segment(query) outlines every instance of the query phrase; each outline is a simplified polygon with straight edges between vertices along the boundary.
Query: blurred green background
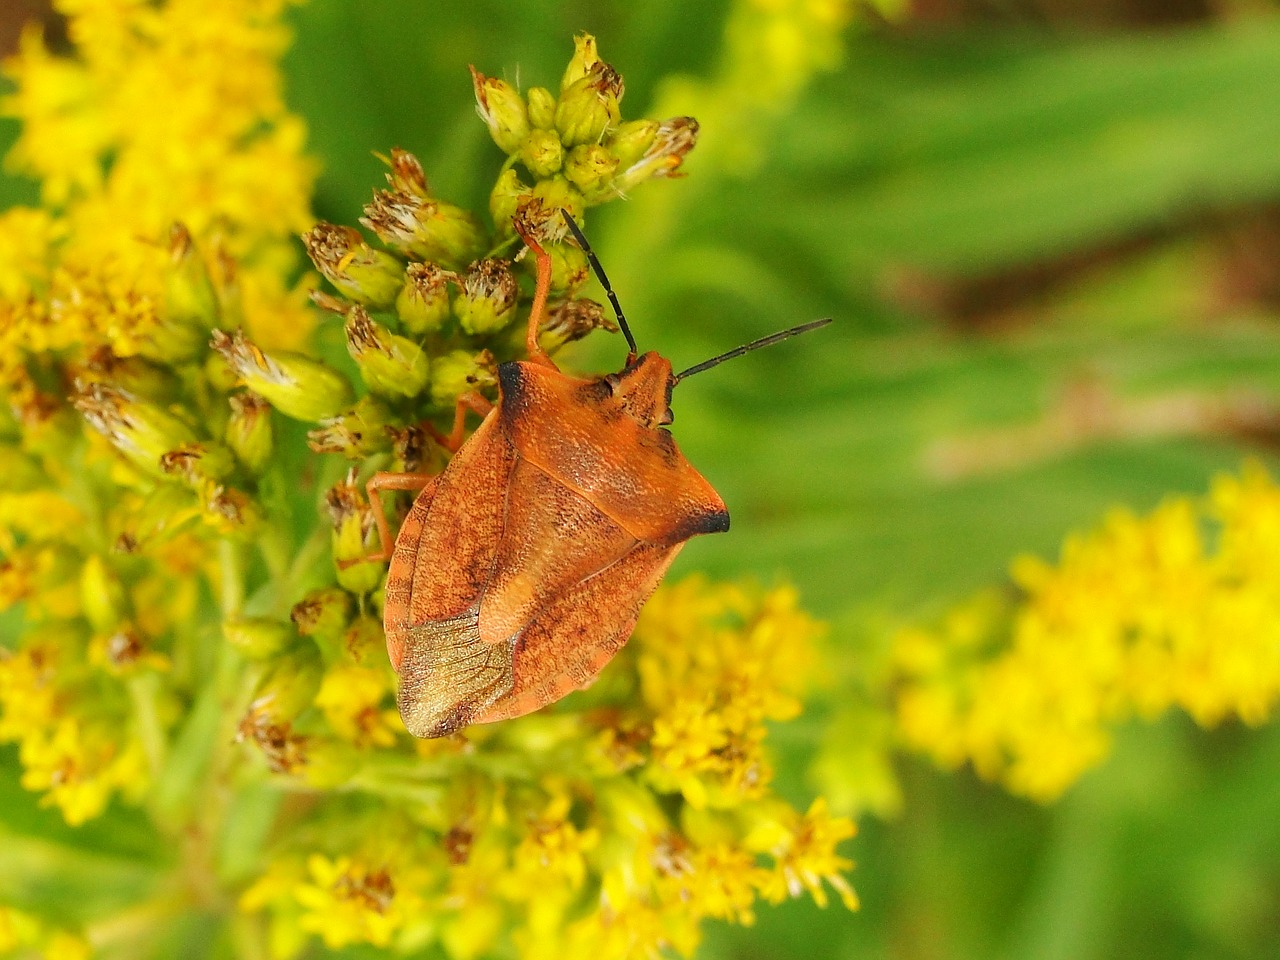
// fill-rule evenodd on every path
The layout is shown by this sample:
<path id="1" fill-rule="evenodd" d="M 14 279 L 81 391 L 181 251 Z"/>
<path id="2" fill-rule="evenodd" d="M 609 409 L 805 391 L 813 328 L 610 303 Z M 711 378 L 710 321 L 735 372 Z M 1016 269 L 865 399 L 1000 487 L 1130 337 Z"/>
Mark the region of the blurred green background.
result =
<path id="1" fill-rule="evenodd" d="M 733 532 L 691 542 L 677 570 L 794 581 L 811 610 L 833 622 L 831 647 L 850 689 L 779 734 L 781 791 L 803 803 L 816 789 L 805 774 L 829 718 L 856 707 L 861 665 L 881 654 L 885 625 L 935 614 L 976 587 L 1003 581 L 1009 560 L 1024 550 L 1052 556 L 1068 531 L 1092 526 L 1115 504 L 1146 511 L 1168 493 L 1197 493 L 1248 455 L 1273 460 L 1280 413 L 1280 7 L 1260 0 L 919 0 L 887 20 L 869 7 L 856 11 L 838 67 L 820 73 L 790 101 L 740 105 L 746 128 L 707 127 L 681 181 L 644 185 L 633 198 L 592 212 L 587 228 L 642 344 L 684 367 L 742 341 L 822 315 L 836 318 L 828 329 L 693 379 L 676 391 L 674 430 L 686 454 L 718 488 L 733 513 Z M 853 848 L 862 912 L 819 911 L 804 901 L 762 911 L 756 928 L 709 929 L 705 958 L 1272 958 L 1280 955 L 1280 743 L 1275 729 L 1201 731 L 1179 716 L 1119 732 L 1115 756 L 1051 808 L 1025 803 L 962 774 L 946 776 L 912 760 L 900 761 L 901 812 L 864 818 Z M 317 216 L 352 223 L 383 172 L 372 151 L 401 145 L 419 155 L 438 194 L 482 210 L 501 159 L 474 113 L 467 64 L 526 85 L 556 85 L 574 32 L 587 29 L 626 78 L 626 116 L 693 112 L 726 74 L 725 24 L 744 3 L 312 1 L 292 13 L 297 38 L 286 64 L 291 104 L 310 124 L 312 150 L 322 163 Z M 569 362 L 591 370 L 618 366 L 622 341 L 597 337 Z M 848 744 L 851 766 L 863 745 L 855 723 Z"/>

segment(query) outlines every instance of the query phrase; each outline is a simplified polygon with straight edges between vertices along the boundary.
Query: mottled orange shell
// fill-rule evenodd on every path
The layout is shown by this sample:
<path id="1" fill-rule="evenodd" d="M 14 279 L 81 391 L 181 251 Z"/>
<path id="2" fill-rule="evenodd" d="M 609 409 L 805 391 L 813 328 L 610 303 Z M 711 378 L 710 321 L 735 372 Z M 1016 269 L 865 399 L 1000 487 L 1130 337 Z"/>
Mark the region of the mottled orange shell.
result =
<path id="1" fill-rule="evenodd" d="M 518 361 L 500 366 L 501 400 L 442 473 L 420 492 L 396 539 L 386 584 L 384 620 L 391 662 L 400 676 L 398 703 L 407 730 L 419 737 L 441 737 L 473 722 L 490 722 L 525 715 L 591 683 L 630 635 L 640 611 L 683 544 L 691 535 L 728 530 L 728 511 L 710 484 L 686 461 L 663 426 L 673 379 L 668 361 L 651 352 L 617 375 L 592 381 L 571 377 L 546 364 Z"/>

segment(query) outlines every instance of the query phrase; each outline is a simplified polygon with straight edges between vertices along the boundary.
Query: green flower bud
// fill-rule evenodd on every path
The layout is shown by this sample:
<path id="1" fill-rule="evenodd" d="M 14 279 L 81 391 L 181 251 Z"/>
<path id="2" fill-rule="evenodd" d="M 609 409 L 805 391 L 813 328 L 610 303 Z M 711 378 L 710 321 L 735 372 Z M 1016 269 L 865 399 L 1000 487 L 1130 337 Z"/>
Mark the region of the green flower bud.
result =
<path id="1" fill-rule="evenodd" d="M 348 350 L 370 390 L 384 396 L 414 397 L 425 389 L 429 376 L 429 364 L 427 356 L 419 346 L 412 341 L 392 333 L 385 327 L 373 321 L 363 307 L 356 305 L 348 312 L 345 327 Z"/>
<path id="2" fill-rule="evenodd" d="M 239 330 L 230 336 L 219 330 L 214 330 L 211 345 L 227 362 L 248 388 L 261 395 L 286 416 L 303 421 L 316 421 L 335 415 L 351 404 L 353 397 L 351 386 L 344 376 L 321 362 L 296 353 L 281 351 L 268 354 L 249 342 Z"/>
<path id="3" fill-rule="evenodd" d="M 291 617 L 299 633 L 313 638 L 320 643 L 336 642 L 346 628 L 354 611 L 354 597 L 336 585 L 312 590 L 292 608 Z"/>
<path id="4" fill-rule="evenodd" d="M 457 275 L 434 264 L 413 262 L 407 266 L 406 281 L 396 301 L 396 313 L 407 331 L 417 336 L 438 332 L 443 328 L 451 313 L 451 308 L 448 284 L 457 281 Z"/>
<path id="5" fill-rule="evenodd" d="M 202 481 L 217 481 L 231 473 L 235 465 L 234 457 L 230 449 L 218 443 L 207 441 L 184 444 L 161 455 L 160 464 L 164 472 L 182 479 L 190 485 L 197 488 Z"/>
<path id="6" fill-rule="evenodd" d="M 423 169 L 415 155 L 401 148 L 392 148 L 390 158 L 382 157 L 391 169 L 385 176 L 394 192 L 405 193 L 426 198 L 429 194 L 429 190 Z"/>
<path id="7" fill-rule="evenodd" d="M 199 493 L 205 521 L 222 534 L 243 536 L 256 530 L 261 519 L 261 513 L 257 505 L 249 495 L 243 491 L 207 479 L 199 485 Z"/>
<path id="8" fill-rule="evenodd" d="M 276 723 L 291 722 L 312 704 L 322 679 L 323 665 L 319 651 L 312 641 L 303 639 L 279 653 L 270 660 L 258 683 L 249 710 L 250 714 L 269 717 Z"/>
<path id="9" fill-rule="evenodd" d="M 603 198 L 612 194 L 611 182 L 619 161 L 604 147 L 597 144 L 584 144 L 573 148 L 570 152 L 565 164 L 565 177 L 589 199 Z"/>
<path id="10" fill-rule="evenodd" d="M 225 428 L 224 439 L 244 467 L 253 474 L 260 473 L 269 461 L 273 450 L 273 429 L 270 413 L 270 405 L 261 397 L 252 393 L 239 393 L 228 397 L 231 413 Z"/>
<path id="11" fill-rule="evenodd" d="M 500 330 L 515 318 L 519 291 L 517 282 L 510 269 L 509 260 L 488 258 L 473 263 L 462 278 L 459 292 L 454 300 L 453 309 L 462 330 L 471 335 L 489 334 Z"/>
<path id="12" fill-rule="evenodd" d="M 352 409 L 336 417 L 322 420 L 321 427 L 307 434 L 308 445 L 315 453 L 339 453 L 351 460 L 361 459 L 373 453 L 387 449 L 390 437 L 388 431 L 394 415 L 385 403 L 370 394 L 360 399 Z"/>
<path id="13" fill-rule="evenodd" d="M 238 384 L 238 378 L 235 372 L 228 364 L 222 355 L 214 351 L 210 351 L 206 356 L 203 365 L 203 372 L 213 390 L 229 394 Z"/>
<path id="14" fill-rule="evenodd" d="M 525 211 L 534 220 L 543 219 L 538 235 L 549 241 L 564 237 L 567 233 L 561 211 L 566 210 L 581 224 L 584 220 L 586 204 L 582 195 L 563 175 L 539 181 L 530 191 L 531 197 L 541 205 L 541 211 Z"/>
<path id="15" fill-rule="evenodd" d="M 101 346 L 90 353 L 84 362 L 83 379 L 89 382 L 103 382 L 130 393 L 136 397 L 159 404 L 165 404 L 175 401 L 179 392 L 179 381 L 168 368 L 151 362 L 140 356 L 119 357 L 108 346 Z"/>
<path id="16" fill-rule="evenodd" d="M 384 309 L 393 303 L 404 279 L 404 266 L 393 256 L 368 245 L 354 228 L 319 222 L 302 237 L 309 256 L 317 268 L 333 286 L 350 299 L 374 309 Z"/>
<path id="17" fill-rule="evenodd" d="M 331 544 L 339 585 L 354 594 L 364 595 L 376 588 L 384 573 L 383 563 L 367 561 L 366 557 L 378 547 L 373 511 L 351 477 L 347 482 L 336 485 L 326 493 L 325 503 L 333 529 Z"/>
<path id="18" fill-rule="evenodd" d="M 616 333 L 618 327 L 612 320 L 606 317 L 602 305 L 590 299 L 579 298 L 562 301 L 549 306 L 547 317 L 539 332 L 539 344 L 549 354 L 553 354 L 567 344 L 581 339 L 593 331 L 601 329 Z"/>
<path id="19" fill-rule="evenodd" d="M 531 87 L 526 94 L 529 121 L 532 128 L 543 130 L 552 130 L 554 126 L 557 101 L 556 96 L 544 87 Z"/>
<path id="20" fill-rule="evenodd" d="M 128 611 L 128 601 L 124 586 L 102 557 L 92 553 L 85 561 L 80 576 L 82 611 L 96 633 L 106 633 L 112 630 L 126 618 Z"/>
<path id="21" fill-rule="evenodd" d="M 379 663 L 386 654 L 386 637 L 381 623 L 372 617 L 365 615 L 357 618 L 353 621 L 343 635 L 343 641 L 346 652 L 356 663 Z"/>
<path id="22" fill-rule="evenodd" d="M 465 264 L 480 254 L 485 246 L 484 232 L 475 216 L 458 206 L 408 192 L 383 190 L 375 193 L 374 200 L 365 207 L 365 216 L 359 220 L 392 249 L 421 260 L 438 262 L 452 268 Z M 390 305 L 399 289 L 399 285 L 386 303 Z M 398 280 L 403 283 L 403 271 Z"/>
<path id="23" fill-rule="evenodd" d="M 195 328 L 197 347 L 203 345 L 205 335 L 218 320 L 218 299 L 207 268 L 203 259 L 196 250 L 190 234 L 182 224 L 175 224 L 170 228 L 169 247 L 171 265 L 164 278 L 164 302 L 166 315 L 171 321 L 188 323 Z"/>
<path id="24" fill-rule="evenodd" d="M 520 148 L 520 160 L 535 178 L 540 179 L 552 176 L 560 170 L 564 160 L 564 148 L 558 136 L 553 131 L 534 129 L 526 138 Z"/>
<path id="25" fill-rule="evenodd" d="M 624 193 L 645 180 L 652 178 L 675 177 L 686 156 L 696 144 L 699 128 L 697 121 L 690 117 L 678 117 L 661 122 L 653 139 L 639 159 L 623 167 L 615 177 L 613 186 L 619 192 Z"/>
<path id="26" fill-rule="evenodd" d="M 639 160 L 652 145 L 660 129 L 660 122 L 653 120 L 643 119 L 623 122 L 605 144 L 610 153 L 616 158 L 620 167 L 624 170 Z"/>
<path id="27" fill-rule="evenodd" d="M 583 251 L 571 242 L 563 243 L 544 243 L 543 246 L 552 263 L 550 287 L 553 293 L 562 295 L 579 290 L 589 277 L 589 266 L 586 255 Z M 535 261 L 533 257 L 526 257 L 524 261 L 531 273 L 535 268 Z"/>
<path id="28" fill-rule="evenodd" d="M 165 473 L 161 466 L 162 455 L 185 444 L 196 443 L 195 432 L 181 420 L 157 406 L 140 400 L 128 392 L 102 383 L 79 384 L 73 403 L 93 428 L 103 435 L 132 462 L 144 470 L 158 476 Z"/>
<path id="29" fill-rule="evenodd" d="M 579 144 L 600 142 L 620 121 L 620 104 L 624 91 L 622 76 L 609 64 L 598 62 L 589 68 L 586 74 L 563 90 L 555 111 L 555 125 L 566 147 L 571 147 Z"/>
<path id="30" fill-rule="evenodd" d="M 512 220 L 523 203 L 527 203 L 531 195 L 531 188 L 522 183 L 514 169 L 507 169 L 498 177 L 489 199 L 489 211 L 499 238 L 505 239 L 514 236 Z"/>
<path id="31" fill-rule="evenodd" d="M 495 143 L 508 155 L 516 152 L 529 132 L 530 126 L 526 104 L 516 89 L 505 81 L 483 75 L 472 66 L 471 71 L 479 116 L 486 124 Z"/>
<path id="32" fill-rule="evenodd" d="M 445 465 L 436 454 L 442 449 L 419 423 L 401 427 L 395 426 L 387 428 L 392 442 L 392 461 L 388 468 L 391 472 L 408 473 L 438 472 Z"/>
<path id="33" fill-rule="evenodd" d="M 262 753 L 269 769 L 274 773 L 293 774 L 305 773 L 309 768 L 309 755 L 312 745 L 312 738 L 296 733 L 289 721 L 276 722 L 270 711 L 270 702 L 259 708 L 251 708 L 239 724 L 236 737 L 238 743 L 250 738 Z"/>
<path id="34" fill-rule="evenodd" d="M 487 349 L 474 354 L 464 350 L 456 350 L 434 358 L 431 391 L 432 404 L 438 408 L 450 410 L 454 409 L 458 396 L 469 391 L 482 391 L 497 386 L 497 364 L 492 354 Z"/>
<path id="35" fill-rule="evenodd" d="M 222 630 L 225 641 L 239 650 L 248 659 L 261 661 L 273 657 L 297 642 L 297 635 L 289 624 L 274 619 L 255 617 L 235 617 L 223 621 Z"/>
<path id="36" fill-rule="evenodd" d="M 193 491 L 184 486 L 167 484 L 156 487 L 141 505 L 126 516 L 113 546 L 115 552 L 127 554 L 137 553 L 145 548 L 170 539 L 199 519 L 201 515 L 201 506 Z"/>
<path id="37" fill-rule="evenodd" d="M 591 69 L 601 62 L 598 52 L 596 39 L 592 34 L 582 33 L 574 37 L 574 53 L 562 77 L 561 84 L 562 93 L 585 77 Z"/>

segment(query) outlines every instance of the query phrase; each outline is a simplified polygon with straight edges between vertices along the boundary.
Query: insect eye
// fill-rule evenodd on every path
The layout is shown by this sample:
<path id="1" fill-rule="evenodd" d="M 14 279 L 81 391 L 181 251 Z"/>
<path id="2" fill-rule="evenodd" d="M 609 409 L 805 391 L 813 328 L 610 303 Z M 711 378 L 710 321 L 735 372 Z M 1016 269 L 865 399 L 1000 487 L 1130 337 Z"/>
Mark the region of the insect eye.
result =
<path id="1" fill-rule="evenodd" d="M 669 406 L 661 419 L 660 418 L 659 425 L 662 426 L 666 426 L 672 424 L 674 421 L 674 413 Z"/>
<path id="2" fill-rule="evenodd" d="M 617 387 L 621 381 L 617 374 L 609 374 L 602 378 L 602 381 L 611 395 L 616 393 Z"/>

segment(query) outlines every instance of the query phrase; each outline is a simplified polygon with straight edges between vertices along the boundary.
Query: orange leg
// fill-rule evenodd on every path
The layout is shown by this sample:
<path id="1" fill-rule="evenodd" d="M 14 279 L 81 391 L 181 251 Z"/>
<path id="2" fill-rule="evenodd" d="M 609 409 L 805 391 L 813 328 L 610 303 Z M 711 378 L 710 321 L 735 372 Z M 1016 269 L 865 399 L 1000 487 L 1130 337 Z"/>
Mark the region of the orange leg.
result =
<path id="1" fill-rule="evenodd" d="M 395 491 L 400 490 L 419 491 L 435 480 L 437 474 L 411 473 L 377 472 L 366 482 L 366 492 L 378 529 L 381 547 L 378 553 L 367 555 L 357 562 L 379 562 L 389 560 L 393 552 L 394 542 L 390 532 L 385 513 L 380 501 L 379 495 L 383 490 Z"/>
<path id="2" fill-rule="evenodd" d="M 549 294 L 552 267 L 551 258 L 530 232 L 525 230 L 519 216 L 514 222 L 515 228 L 528 248 L 534 253 L 536 260 L 536 283 L 534 297 L 530 312 L 526 338 L 526 347 L 529 360 L 556 368 L 555 364 L 539 345 L 538 332 L 545 319 L 546 306 Z"/>
<path id="3" fill-rule="evenodd" d="M 420 491 L 436 479 L 436 474 L 414 473 L 377 472 L 366 482 L 366 490 L 368 501 L 373 510 L 379 533 L 381 549 L 378 553 L 367 555 L 357 562 L 379 562 L 389 560 L 393 552 L 394 544 L 379 496 L 382 491 Z M 492 411 L 493 405 L 477 392 L 470 392 L 459 396 L 455 410 L 455 416 L 451 432 L 447 437 L 430 424 L 426 424 L 428 431 L 447 449 L 454 453 L 462 446 L 466 412 L 468 408 L 483 417 Z"/>
<path id="4" fill-rule="evenodd" d="M 460 395 L 457 400 L 453 426 L 447 436 L 430 424 L 425 425 L 435 440 L 452 453 L 456 453 L 462 445 L 465 426 L 465 416 L 468 409 L 485 418 L 493 409 L 492 403 L 475 391 Z"/>

